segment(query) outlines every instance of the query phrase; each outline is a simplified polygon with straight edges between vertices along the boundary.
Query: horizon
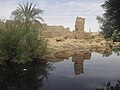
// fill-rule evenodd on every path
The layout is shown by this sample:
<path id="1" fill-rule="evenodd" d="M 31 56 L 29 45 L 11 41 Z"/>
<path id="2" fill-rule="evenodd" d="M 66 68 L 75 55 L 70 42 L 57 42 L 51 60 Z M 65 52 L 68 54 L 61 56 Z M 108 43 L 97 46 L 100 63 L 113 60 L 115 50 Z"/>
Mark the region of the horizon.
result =
<path id="1" fill-rule="evenodd" d="M 44 10 L 44 14 L 40 16 L 44 19 L 45 22 L 43 23 L 47 23 L 49 25 L 54 25 L 58 26 L 61 25 L 65 27 L 69 27 L 71 32 L 72 31 L 74 30 L 75 21 L 77 16 L 84 18 L 85 18 L 85 30 L 83 31 L 89 32 L 87 31 L 91 30 L 91 32 L 95 32 L 100 31 L 98 21 L 97 23 L 96 16 L 102 15 L 104 11 L 100 6 L 100 5 L 104 3 L 104 0 L 90 0 L 92 1 L 86 0 L 65 0 L 67 1 L 62 0 L 58 1 L 54 0 L 51 0 L 51 2 L 48 0 L 35 0 L 37 1 L 31 0 L 6 0 L 2 1 L 0 0 L 0 8 L 3 8 L 1 9 L 0 10 L 0 18 L 3 19 L 10 19 L 11 12 L 15 10 L 18 6 L 19 3 L 22 4 L 27 2 L 35 4 L 37 4 L 37 6 L 36 7 L 41 9 Z"/>

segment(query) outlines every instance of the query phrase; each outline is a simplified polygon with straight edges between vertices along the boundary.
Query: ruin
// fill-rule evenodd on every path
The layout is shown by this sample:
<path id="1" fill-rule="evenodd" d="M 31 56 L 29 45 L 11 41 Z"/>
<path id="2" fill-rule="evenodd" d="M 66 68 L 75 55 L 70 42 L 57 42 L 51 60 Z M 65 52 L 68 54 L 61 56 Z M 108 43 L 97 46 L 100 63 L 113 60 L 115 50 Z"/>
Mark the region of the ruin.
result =
<path id="1" fill-rule="evenodd" d="M 74 35 L 73 35 L 75 39 L 83 39 L 84 37 L 84 32 L 85 34 L 84 30 L 84 26 L 85 20 L 86 19 L 79 17 L 76 18 L 75 26 L 75 30 L 73 32 Z"/>
<path id="2" fill-rule="evenodd" d="M 72 30 L 71 32 L 69 28 L 65 28 L 61 25 L 57 26 L 50 26 L 45 23 L 46 24 L 42 24 L 44 29 L 43 31 L 42 29 L 42 35 L 47 38 L 62 37 L 66 39 L 68 38 L 75 39 L 83 39 L 85 34 L 84 29 L 85 18 L 79 17 L 76 18 L 75 27 L 75 31 L 74 29 L 72 33 Z"/>
<path id="3" fill-rule="evenodd" d="M 75 24 L 75 30 L 79 32 L 84 32 L 84 28 L 85 18 L 79 17 L 77 16 Z"/>
<path id="4" fill-rule="evenodd" d="M 42 35 L 47 38 L 61 37 L 72 37 L 72 33 L 69 28 L 65 28 L 61 25 L 57 26 L 50 26 L 46 24 L 42 24 L 44 29 L 42 31 Z"/>

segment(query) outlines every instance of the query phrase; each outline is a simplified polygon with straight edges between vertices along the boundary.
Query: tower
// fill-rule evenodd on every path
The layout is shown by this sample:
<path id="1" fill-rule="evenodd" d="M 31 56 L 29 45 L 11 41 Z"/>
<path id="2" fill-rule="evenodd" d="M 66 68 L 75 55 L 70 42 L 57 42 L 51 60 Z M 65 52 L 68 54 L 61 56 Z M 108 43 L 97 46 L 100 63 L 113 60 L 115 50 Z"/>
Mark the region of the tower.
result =
<path id="1" fill-rule="evenodd" d="M 85 38 L 84 36 L 85 32 L 84 34 L 84 28 L 85 18 L 79 17 L 77 16 L 75 23 L 74 38 L 77 39 L 84 39 Z"/>
<path id="2" fill-rule="evenodd" d="M 79 17 L 77 16 L 75 24 L 75 30 L 80 32 L 84 32 L 84 27 L 85 19 L 81 17 Z"/>

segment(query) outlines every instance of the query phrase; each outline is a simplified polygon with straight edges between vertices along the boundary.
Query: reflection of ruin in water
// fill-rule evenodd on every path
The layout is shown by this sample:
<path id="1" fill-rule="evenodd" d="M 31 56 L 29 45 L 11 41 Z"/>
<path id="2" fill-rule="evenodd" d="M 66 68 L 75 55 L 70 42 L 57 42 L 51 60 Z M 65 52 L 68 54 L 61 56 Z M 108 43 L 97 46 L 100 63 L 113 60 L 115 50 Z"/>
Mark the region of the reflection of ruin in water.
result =
<path id="1" fill-rule="evenodd" d="M 82 51 L 84 50 L 81 51 L 77 50 L 79 51 L 74 51 L 68 52 L 70 51 L 66 52 L 59 52 L 55 53 L 54 57 L 55 56 L 54 58 L 49 60 L 51 62 L 55 62 L 53 63 L 64 61 L 64 59 L 66 59 L 70 60 L 67 58 L 72 57 L 72 61 L 74 64 L 74 69 L 75 75 L 81 75 L 79 74 L 84 73 L 84 61 L 86 60 L 90 60 L 91 58 L 91 53 L 94 52 L 98 53 L 103 55 L 103 57 L 107 57 L 111 56 L 113 52 L 117 54 L 119 57 L 120 53 L 119 51 L 120 51 L 119 49 L 113 49 L 115 50 L 110 49 L 101 48 L 97 49 L 92 49 L 88 51 Z"/>
<path id="2" fill-rule="evenodd" d="M 64 61 L 64 59 L 70 60 L 67 58 L 72 57 L 72 61 L 74 64 L 74 69 L 75 75 L 81 75 L 79 74 L 84 73 L 84 61 L 86 60 L 90 60 L 91 58 L 91 51 L 84 51 L 86 52 L 81 51 L 83 52 L 79 51 L 81 52 L 76 53 L 78 52 L 74 52 L 74 54 L 68 52 L 66 53 L 57 52 L 54 56 L 56 57 L 52 59 L 49 59 L 49 61 L 55 63 L 59 62 Z"/>
<path id="3" fill-rule="evenodd" d="M 72 56 L 72 60 L 74 63 L 74 67 L 75 75 L 81 75 L 79 74 L 84 73 L 84 60 L 90 60 L 91 56 L 91 52 L 87 52 L 85 53 L 79 54 L 75 54 Z"/>

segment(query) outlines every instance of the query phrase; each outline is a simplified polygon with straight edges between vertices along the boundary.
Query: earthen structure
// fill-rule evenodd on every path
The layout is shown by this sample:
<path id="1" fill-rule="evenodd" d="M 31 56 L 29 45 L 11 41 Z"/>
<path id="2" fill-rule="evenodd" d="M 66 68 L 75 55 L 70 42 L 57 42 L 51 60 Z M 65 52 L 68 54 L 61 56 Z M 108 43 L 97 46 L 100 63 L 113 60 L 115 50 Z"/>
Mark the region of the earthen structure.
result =
<path id="1" fill-rule="evenodd" d="M 72 33 L 69 28 L 65 28 L 61 25 L 57 26 L 50 26 L 46 24 L 42 24 L 43 26 L 42 35 L 47 38 L 62 37 L 66 39 L 68 38 L 77 39 L 84 39 L 85 38 L 85 34 L 86 34 L 84 31 L 84 27 L 85 19 L 81 17 L 77 17 L 75 23 L 75 31 L 74 29 Z"/>
<path id="2" fill-rule="evenodd" d="M 46 37 L 47 38 L 61 37 L 67 37 L 65 38 L 69 37 L 72 37 L 72 33 L 69 28 L 65 28 L 61 25 L 57 26 L 50 26 L 46 24 L 43 24 L 43 26 L 42 35 Z"/>
<path id="3" fill-rule="evenodd" d="M 73 31 L 73 35 L 75 39 L 83 39 L 84 37 L 85 32 L 84 31 L 84 27 L 85 19 L 80 17 L 77 17 L 76 19 L 75 26 L 75 30 Z"/>

